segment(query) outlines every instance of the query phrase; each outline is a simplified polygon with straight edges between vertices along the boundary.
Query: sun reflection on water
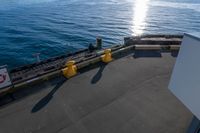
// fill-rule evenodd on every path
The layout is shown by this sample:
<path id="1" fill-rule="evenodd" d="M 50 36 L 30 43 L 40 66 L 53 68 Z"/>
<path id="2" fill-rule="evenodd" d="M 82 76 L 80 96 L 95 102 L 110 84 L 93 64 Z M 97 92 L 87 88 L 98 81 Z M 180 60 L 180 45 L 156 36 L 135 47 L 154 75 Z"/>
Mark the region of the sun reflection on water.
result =
<path id="1" fill-rule="evenodd" d="M 148 11 L 148 4 L 150 0 L 136 0 L 135 5 L 133 8 L 134 12 L 133 19 L 133 24 L 131 29 L 132 31 L 132 35 L 139 35 L 143 34 L 143 30 L 145 29 L 146 23 L 145 21 L 146 15 Z"/>

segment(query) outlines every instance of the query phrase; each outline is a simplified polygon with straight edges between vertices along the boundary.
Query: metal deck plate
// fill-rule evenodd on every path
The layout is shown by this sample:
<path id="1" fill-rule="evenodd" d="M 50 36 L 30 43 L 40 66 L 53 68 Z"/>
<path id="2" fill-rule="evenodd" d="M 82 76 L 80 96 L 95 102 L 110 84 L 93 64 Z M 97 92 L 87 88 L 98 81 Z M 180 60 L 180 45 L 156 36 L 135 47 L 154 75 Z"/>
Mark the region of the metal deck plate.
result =
<path id="1" fill-rule="evenodd" d="M 173 65 L 176 59 L 167 53 L 162 53 L 162 57 L 148 57 L 134 58 L 132 54 L 117 60 L 115 60 L 107 65 L 101 65 L 97 68 L 85 72 L 67 81 L 59 80 L 58 84 L 48 81 L 36 86 L 27 87 L 24 92 L 34 90 L 36 89 L 41 91 L 32 94 L 5 106 L 1 107 L 0 112 L 0 131 L 4 133 L 25 133 L 29 132 L 38 133 L 148 133 L 182 133 L 186 131 L 191 120 L 192 115 L 171 93 L 167 88 Z M 13 98 L 18 98 L 23 94 L 19 91 L 13 94 Z"/>

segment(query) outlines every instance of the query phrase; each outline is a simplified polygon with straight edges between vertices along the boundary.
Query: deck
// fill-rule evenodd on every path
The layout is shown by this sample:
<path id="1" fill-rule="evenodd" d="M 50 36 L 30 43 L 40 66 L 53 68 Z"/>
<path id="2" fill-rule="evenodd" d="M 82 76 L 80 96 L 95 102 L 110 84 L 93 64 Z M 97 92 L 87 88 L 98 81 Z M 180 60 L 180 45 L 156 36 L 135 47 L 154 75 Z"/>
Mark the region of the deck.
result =
<path id="1" fill-rule="evenodd" d="M 168 89 L 168 84 L 174 63 L 176 58 L 170 53 L 164 53 L 161 54 L 155 53 L 149 55 L 141 53 L 129 54 L 106 65 L 101 63 L 89 70 L 85 70 L 75 77 L 68 80 L 65 80 L 62 76 L 37 85 L 33 85 L 16 92 L 12 96 L 13 101 L 5 105 L 0 108 L 0 131 L 3 133 L 147 133 L 181 133 L 186 132 L 193 115 L 176 99 Z M 8 101 L 11 99 L 3 99 Z"/>

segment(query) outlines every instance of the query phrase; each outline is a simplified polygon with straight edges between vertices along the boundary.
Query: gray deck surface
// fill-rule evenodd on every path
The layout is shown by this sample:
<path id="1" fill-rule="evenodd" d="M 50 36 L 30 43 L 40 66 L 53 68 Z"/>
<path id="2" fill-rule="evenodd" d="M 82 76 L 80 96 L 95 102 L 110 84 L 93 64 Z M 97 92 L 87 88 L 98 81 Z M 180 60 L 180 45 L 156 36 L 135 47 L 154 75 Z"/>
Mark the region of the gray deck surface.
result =
<path id="1" fill-rule="evenodd" d="M 169 54 L 165 53 L 160 57 L 149 57 L 135 58 L 131 55 L 114 61 L 105 66 L 104 65 L 81 74 L 63 83 L 62 82 L 55 86 L 53 83 L 49 82 L 44 83 L 41 91 L 32 94 L 0 108 L 0 133 L 182 133 L 186 132 L 192 117 L 192 115 L 171 93 L 167 88 L 171 73 L 175 60 L 176 59 Z M 14 97 L 20 96 L 20 94 L 15 93 Z"/>

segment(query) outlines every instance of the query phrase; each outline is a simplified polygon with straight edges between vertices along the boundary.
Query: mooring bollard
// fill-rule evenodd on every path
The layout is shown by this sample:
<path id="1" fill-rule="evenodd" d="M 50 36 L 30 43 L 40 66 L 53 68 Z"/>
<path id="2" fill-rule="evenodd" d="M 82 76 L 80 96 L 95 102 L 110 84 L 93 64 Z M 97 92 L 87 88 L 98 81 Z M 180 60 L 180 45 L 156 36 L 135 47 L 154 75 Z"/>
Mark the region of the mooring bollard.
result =
<path id="1" fill-rule="evenodd" d="M 112 60 L 112 58 L 111 49 L 107 49 L 104 51 L 104 55 L 101 56 L 102 61 L 106 63 L 113 61 Z"/>
<path id="2" fill-rule="evenodd" d="M 70 78 L 76 75 L 77 73 L 77 66 L 75 65 L 75 61 L 71 60 L 72 61 L 68 61 L 66 64 L 67 67 L 63 69 L 62 70 L 63 74 L 66 78 Z"/>
<path id="3" fill-rule="evenodd" d="M 96 45 L 97 49 L 101 49 L 102 47 L 102 39 L 99 37 L 97 37 L 96 40 Z"/>

